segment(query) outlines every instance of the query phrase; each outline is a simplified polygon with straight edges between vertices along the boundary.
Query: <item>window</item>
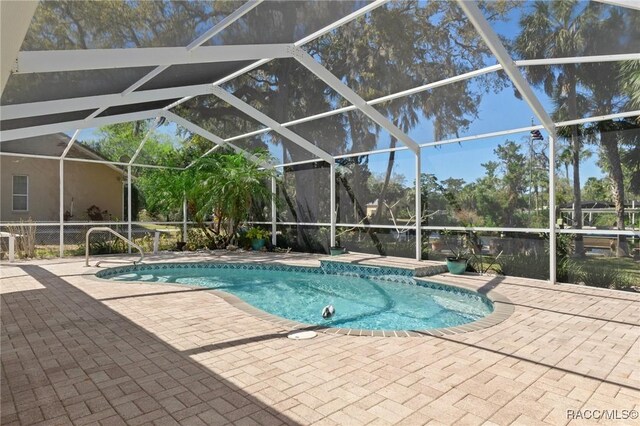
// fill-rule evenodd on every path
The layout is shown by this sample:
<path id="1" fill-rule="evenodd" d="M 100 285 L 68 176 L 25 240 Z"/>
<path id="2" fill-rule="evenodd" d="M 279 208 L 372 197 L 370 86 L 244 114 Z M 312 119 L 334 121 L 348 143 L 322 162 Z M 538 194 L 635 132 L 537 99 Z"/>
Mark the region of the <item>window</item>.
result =
<path id="1" fill-rule="evenodd" d="M 28 176 L 20 175 L 13 175 L 13 211 L 28 211 Z"/>

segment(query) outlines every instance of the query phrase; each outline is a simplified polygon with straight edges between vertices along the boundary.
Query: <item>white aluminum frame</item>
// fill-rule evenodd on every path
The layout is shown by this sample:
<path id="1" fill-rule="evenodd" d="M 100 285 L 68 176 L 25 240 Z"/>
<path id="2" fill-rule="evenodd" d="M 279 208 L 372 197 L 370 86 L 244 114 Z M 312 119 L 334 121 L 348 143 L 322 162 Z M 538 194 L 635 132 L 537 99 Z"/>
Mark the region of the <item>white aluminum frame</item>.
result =
<path id="1" fill-rule="evenodd" d="M 161 122 L 159 117 L 157 117 L 153 124 L 148 130 L 133 155 L 128 163 L 130 165 L 134 164 L 135 161 L 141 152 L 150 136 L 154 133 L 156 129 L 160 126 Z"/>
<path id="2" fill-rule="evenodd" d="M 337 238 L 336 233 L 337 211 L 336 210 L 336 167 L 335 163 L 331 163 L 330 166 L 330 241 L 331 247 L 335 247 L 337 243 L 336 238 Z"/>
<path id="3" fill-rule="evenodd" d="M 217 86 L 212 90 L 214 95 L 264 125 L 269 126 L 272 130 L 306 150 L 317 156 L 328 163 L 332 165 L 335 161 L 332 156 L 319 148 L 315 145 L 288 129 L 282 126 L 274 120 L 245 102 L 223 89 Z"/>
<path id="4" fill-rule="evenodd" d="M 237 9 L 189 44 L 185 49 L 190 52 L 199 47 L 211 38 L 224 29 L 243 16 L 251 10 L 260 4 L 264 0 L 250 0 Z M 169 65 L 164 65 L 156 68 L 126 89 L 121 94 L 124 98 L 145 83 L 153 78 L 169 67 Z M 91 119 L 106 109 L 108 107 L 102 107 L 86 118 Z M 184 94 L 179 95 L 184 97 Z"/>
<path id="5" fill-rule="evenodd" d="M 45 72 L 149 66 L 157 67 L 120 94 L 65 99 L 3 106 L 0 110 L 4 120 L 97 108 L 87 119 L 4 131 L 0 132 L 0 141 L 43 135 L 75 128 L 76 132 L 60 157 L 0 152 L 0 155 L 33 158 L 59 159 L 60 163 L 60 255 L 63 256 L 63 196 L 64 160 L 126 166 L 128 186 L 128 236 L 132 234 L 131 187 L 131 167 L 170 168 L 165 166 L 133 164 L 155 126 L 145 135 L 132 159 L 127 163 L 85 159 L 65 158 L 81 129 L 162 116 L 216 144 L 205 155 L 222 146 L 227 146 L 255 161 L 260 161 L 257 157 L 231 143 L 236 140 L 274 131 L 320 158 L 278 165 L 261 162 L 262 167 L 280 167 L 322 161 L 330 163 L 331 185 L 330 190 L 332 215 L 328 224 L 313 224 L 277 222 L 275 196 L 272 201 L 272 240 L 275 244 L 277 225 L 331 226 L 331 244 L 335 244 L 336 226 L 384 228 L 396 228 L 388 225 L 336 224 L 335 159 L 410 149 L 416 154 L 416 259 L 421 258 L 421 231 L 431 229 L 467 230 L 513 232 L 550 233 L 550 281 L 555 283 L 555 233 L 566 233 L 640 236 L 637 231 L 561 230 L 555 227 L 555 127 L 640 115 L 640 110 L 553 123 L 518 67 L 631 60 L 640 60 L 640 53 L 566 58 L 553 58 L 513 61 L 474 1 L 458 0 L 460 6 L 500 63 L 368 101 L 363 99 L 309 55 L 300 46 L 384 4 L 389 0 L 377 0 L 307 36 L 292 45 L 279 44 L 230 46 L 201 46 L 208 40 L 259 5 L 264 0 L 253 0 L 246 3 L 184 48 L 109 49 L 105 50 L 71 51 L 20 52 L 15 67 L 17 73 Z M 549 134 L 549 228 L 473 228 L 421 226 L 420 176 L 421 172 L 421 148 L 451 143 L 471 141 L 534 130 L 545 129 Z M 373 105 L 498 71 L 504 70 L 542 125 L 429 142 L 419 144 L 399 129 L 375 109 Z M 294 58 L 349 101 L 352 105 L 280 124 L 218 86 L 275 58 Z M 359 110 L 385 129 L 406 146 L 333 156 L 286 128 L 293 125 L 355 110 Z M 223 139 L 168 110 L 198 95 L 215 95 L 268 127 L 255 131 Z M 211 84 L 133 92 L 172 65 L 253 59 L 257 61 Z M 109 107 L 176 98 L 180 99 L 161 109 L 104 117 L 96 117 Z M 627 0 L 595 0 L 608 4 L 640 10 L 640 4 Z M 186 235 L 186 212 L 183 212 L 183 231 Z M 276 192 L 275 177 L 272 181 L 272 194 Z"/>
<path id="6" fill-rule="evenodd" d="M 168 110 L 193 97 L 201 95 L 211 95 L 212 85 L 219 85 L 255 68 L 253 63 L 251 65 L 211 84 L 205 84 L 148 90 L 138 92 L 92 96 L 0 106 L 0 113 L 4 119 L 10 119 L 82 110 L 98 107 L 106 109 L 108 107 L 177 98 L 183 98 L 164 108 Z M 367 101 L 368 105 L 374 105 L 469 79 L 490 73 L 502 70 L 502 66 L 497 64 L 402 91 Z M 631 60 L 640 60 L 640 53 L 602 55 L 578 57 L 520 60 L 513 62 L 519 67 L 572 64 L 603 62 L 615 62 Z M 305 117 L 281 124 L 286 127 L 354 110 L 356 106 L 352 105 Z M 241 139 L 250 134 L 234 136 Z M 259 133 L 266 132 L 272 129 L 262 129 Z M 263 60 L 261 65 L 269 61 Z"/>
<path id="7" fill-rule="evenodd" d="M 471 142 L 496 137 L 528 132 L 532 130 L 544 130 L 544 126 L 539 125 L 530 126 L 501 131 L 487 133 L 462 137 L 438 140 L 431 142 L 419 144 L 421 148 L 432 147 L 454 143 Z M 579 124 L 610 120 L 618 118 L 624 118 L 640 116 L 640 110 L 597 116 L 565 121 L 555 123 L 555 127 L 561 127 Z M 368 155 L 373 155 L 391 152 L 405 151 L 409 148 L 403 147 L 396 147 L 351 153 L 334 156 L 335 160 L 340 159 Z M 278 164 L 277 167 L 285 167 L 322 161 L 319 159 L 312 159 L 302 161 Z"/>
<path id="8" fill-rule="evenodd" d="M 421 189 L 421 176 L 422 172 L 421 161 L 421 150 L 419 146 L 415 156 L 415 169 L 416 167 L 415 175 L 415 200 L 416 230 L 415 228 L 416 236 L 416 254 L 415 256 L 418 261 L 422 260 L 422 220 Z"/>
<path id="9" fill-rule="evenodd" d="M 59 164 L 59 227 L 59 256 L 60 258 L 64 257 L 64 162 L 67 155 L 75 143 L 82 129 L 77 129 L 68 143 L 60 157 Z"/>
<path id="10" fill-rule="evenodd" d="M 81 158 L 74 158 L 66 157 L 64 161 L 70 162 L 93 163 L 114 166 L 122 166 L 127 167 L 129 163 L 104 160 Z M 49 160 L 60 160 L 60 157 L 56 156 L 44 155 L 31 154 L 8 152 L 0 151 L 0 157 L 4 156 L 13 157 L 33 158 Z M 183 170 L 186 168 L 180 167 L 163 166 L 152 164 L 141 164 L 137 163 L 130 166 L 135 167 L 161 169 Z"/>
<path id="11" fill-rule="evenodd" d="M 83 129 L 97 127 L 125 122 L 136 121 L 154 118 L 162 110 L 149 110 L 146 111 L 101 117 L 50 124 L 16 129 L 0 131 L 0 143 L 4 141 L 26 138 L 57 133 L 67 131 L 70 129 Z"/>
<path id="12" fill-rule="evenodd" d="M 164 47 L 109 49 L 58 50 L 42 51 L 20 51 L 13 69 L 13 74 L 21 74 L 94 70 L 157 66 L 166 68 L 173 65 L 193 64 L 238 61 L 289 57 L 287 50 L 289 44 L 256 44 L 252 45 L 228 45 L 206 46 L 190 50 L 183 47 Z M 157 69 L 151 72 L 157 73 Z"/>
<path id="13" fill-rule="evenodd" d="M 549 163 L 548 179 L 549 183 L 549 204 L 548 208 L 549 220 L 549 272 L 550 274 L 549 279 L 552 284 L 556 284 L 557 272 L 557 264 L 556 254 L 557 250 L 556 227 L 556 209 L 555 186 L 556 179 L 555 178 L 556 152 L 555 145 L 556 135 L 549 136 L 549 145 L 548 149 Z"/>
<path id="14" fill-rule="evenodd" d="M 277 181 L 275 175 L 271 179 L 271 242 L 273 246 L 277 246 L 277 205 L 276 201 L 277 193 Z"/>
<path id="15" fill-rule="evenodd" d="M 360 16 L 373 10 L 388 2 L 390 0 L 375 0 L 367 5 L 336 21 L 294 43 L 294 46 L 301 46 L 355 19 Z M 242 69 L 231 74 L 211 84 L 214 86 L 218 86 L 236 77 L 263 65 L 270 61 L 270 59 L 262 59 L 247 66 Z M 194 96 L 186 96 L 173 104 L 166 109 L 172 108 L 192 98 Z"/>
<path id="16" fill-rule="evenodd" d="M 507 74 L 511 81 L 550 135 L 555 135 L 555 129 L 554 124 L 551 118 L 544 108 L 527 81 L 520 72 L 504 46 L 495 32 L 478 7 L 474 0 L 458 0 L 457 2 L 460 7 L 465 13 L 477 31 L 498 61 L 502 67 L 503 71 Z"/>
<path id="17" fill-rule="evenodd" d="M 202 155 L 201 158 L 209 154 L 222 146 L 227 146 L 231 148 L 235 151 L 242 154 L 247 158 L 257 163 L 266 168 L 273 168 L 273 164 L 268 163 L 260 159 L 253 154 L 245 150 L 225 141 L 221 138 L 193 123 L 169 111 L 162 110 L 161 115 L 170 121 L 189 130 L 214 143 L 215 146 Z M 196 162 L 194 161 L 185 168 L 189 168 Z"/>
<path id="18" fill-rule="evenodd" d="M 490 73 L 502 70 L 502 66 L 497 64 L 452 77 L 447 78 L 410 89 L 405 90 L 381 97 L 365 102 L 369 105 L 374 105 L 447 85 L 466 80 Z M 557 58 L 524 60 L 514 61 L 518 67 L 553 65 L 604 62 L 614 62 L 630 60 L 640 60 L 640 53 L 634 54 L 605 55 L 565 58 Z M 299 124 L 324 118 L 334 115 L 352 111 L 358 108 L 354 105 L 347 106 L 282 123 L 282 127 L 290 127 Z M 225 139 L 226 141 L 230 141 L 258 135 L 273 130 L 267 127 L 266 128 L 238 135 Z M 539 129 L 545 128 L 540 126 Z"/>
<path id="19" fill-rule="evenodd" d="M 593 0 L 605 4 L 607 4 L 620 7 L 633 9 L 638 10 L 640 10 L 640 3 L 636 0 Z"/>
<path id="20" fill-rule="evenodd" d="M 415 153 L 419 153 L 419 148 L 417 143 L 382 114 L 371 106 L 355 92 L 329 71 L 323 66 L 316 61 L 306 52 L 299 47 L 292 47 L 290 50 L 292 57 L 295 59 L 312 73 L 323 81 L 345 99 L 350 102 L 353 106 L 387 131 Z"/>

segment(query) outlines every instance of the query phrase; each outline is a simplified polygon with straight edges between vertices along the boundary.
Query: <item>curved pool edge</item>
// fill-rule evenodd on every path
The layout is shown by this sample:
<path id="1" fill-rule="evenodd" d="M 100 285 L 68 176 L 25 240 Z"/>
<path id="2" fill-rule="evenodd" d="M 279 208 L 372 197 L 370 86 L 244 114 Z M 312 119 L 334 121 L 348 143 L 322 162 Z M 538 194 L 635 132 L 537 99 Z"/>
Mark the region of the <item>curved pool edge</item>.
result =
<path id="1" fill-rule="evenodd" d="M 492 289 L 486 292 L 481 292 L 476 288 L 467 284 L 438 281 L 437 277 L 430 276 L 426 277 L 411 277 L 415 280 L 439 286 L 452 287 L 467 292 L 477 293 L 490 301 L 494 309 L 490 314 L 478 320 L 461 325 L 449 327 L 419 330 L 375 330 L 351 328 L 337 328 L 303 323 L 287 319 L 264 311 L 246 302 L 242 299 L 230 293 L 215 289 L 208 289 L 205 293 L 211 294 L 223 300 L 230 305 L 258 319 L 267 321 L 290 331 L 303 330 L 310 330 L 332 335 L 364 336 L 373 337 L 436 337 L 451 336 L 489 328 L 501 323 L 511 316 L 514 311 L 514 305 L 506 296 Z M 310 272 L 321 268 L 278 263 L 263 262 L 254 264 L 258 267 L 289 267 L 293 270 Z M 119 283 L 132 284 L 159 285 L 180 288 L 203 289 L 201 286 L 184 284 L 146 282 L 138 281 L 115 281 Z M 128 267 L 114 267 L 101 270 L 89 276 L 99 282 L 115 282 L 98 275 L 109 270 L 120 270 Z M 132 267 L 160 265 L 172 265 L 181 264 L 187 266 L 191 264 L 190 262 L 159 262 L 139 264 Z M 199 262 L 210 265 L 227 265 L 227 263 L 217 262 Z"/>

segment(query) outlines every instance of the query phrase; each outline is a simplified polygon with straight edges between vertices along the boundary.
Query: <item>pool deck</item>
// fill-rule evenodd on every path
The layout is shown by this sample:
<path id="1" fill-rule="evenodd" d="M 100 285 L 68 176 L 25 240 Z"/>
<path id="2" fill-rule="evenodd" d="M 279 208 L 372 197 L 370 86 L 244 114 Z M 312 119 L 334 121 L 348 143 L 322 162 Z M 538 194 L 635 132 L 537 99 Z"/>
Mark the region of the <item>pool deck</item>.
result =
<path id="1" fill-rule="evenodd" d="M 484 329 L 453 335 L 410 337 L 386 337 L 321 334 L 307 342 L 286 339 L 289 328 L 244 312 L 207 289 L 161 284 L 133 284 L 95 280 L 96 267 L 85 268 L 81 258 L 2 264 L 0 283 L 2 298 L 2 425 L 17 424 L 229 424 L 374 425 L 397 424 L 568 424 L 567 410 L 619 410 L 613 414 L 624 416 L 623 410 L 640 410 L 640 294 L 567 285 L 553 286 L 541 281 L 505 277 L 436 275 L 432 281 L 469 285 L 484 292 L 495 289 L 509 299 L 514 312 L 500 323 Z M 145 261 L 187 261 L 262 262 L 317 266 L 321 257 L 307 254 L 217 253 L 210 254 L 149 256 Z M 638 420 L 625 419 L 616 424 L 638 424 Z"/>

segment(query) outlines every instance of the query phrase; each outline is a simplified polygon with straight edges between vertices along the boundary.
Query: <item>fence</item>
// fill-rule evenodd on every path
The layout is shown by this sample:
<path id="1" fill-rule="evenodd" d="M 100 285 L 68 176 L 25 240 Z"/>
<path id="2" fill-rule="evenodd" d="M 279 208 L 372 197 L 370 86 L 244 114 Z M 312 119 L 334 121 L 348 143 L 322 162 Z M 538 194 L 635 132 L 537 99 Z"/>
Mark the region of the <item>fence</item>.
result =
<path id="1" fill-rule="evenodd" d="M 513 276 L 548 280 L 550 275 L 549 248 L 549 230 L 542 228 L 508 228 L 486 227 L 468 228 L 460 227 L 422 226 L 421 231 L 422 260 L 442 261 L 453 254 L 469 248 L 468 237 L 472 235 L 474 247 L 469 254 L 473 267 L 480 273 L 502 273 Z M 557 251 L 556 275 L 559 282 L 585 284 L 593 286 L 622 288 L 632 286 L 640 286 L 640 231 L 557 229 L 555 235 Z M 414 227 L 398 227 L 389 225 L 341 224 L 337 223 L 337 240 L 348 250 L 372 254 L 413 258 L 416 240 Z M 327 253 L 330 245 L 330 225 L 326 223 L 297 225 L 292 222 L 279 222 L 277 226 L 279 246 L 315 253 Z M 576 253 L 576 237 L 581 237 L 584 248 L 582 253 Z M 269 227 L 268 221 L 254 224 Z"/>
<path id="2" fill-rule="evenodd" d="M 550 273 L 549 260 L 549 231 L 542 228 L 503 228 L 481 227 L 476 228 L 429 226 L 422 226 L 421 245 L 422 259 L 441 261 L 470 244 L 465 239 L 472 234 L 475 247 L 471 256 L 473 267 L 479 272 L 497 272 L 527 278 L 548 279 Z M 617 288 L 640 285 L 640 231 L 556 229 L 557 261 L 556 274 L 560 282 L 580 283 L 603 287 L 611 285 Z M 123 222 L 81 222 L 65 223 L 61 240 L 59 223 L 44 222 L 0 223 L 0 231 L 17 235 L 16 254 L 18 258 L 52 258 L 60 256 L 61 241 L 64 256 L 84 255 L 84 238 L 87 230 L 94 226 L 108 226 L 126 236 L 128 232 L 128 224 Z M 415 227 L 409 226 L 351 224 L 337 223 L 336 228 L 337 241 L 350 251 L 410 258 L 414 258 L 416 241 Z M 328 254 L 330 245 L 330 223 L 311 223 L 277 222 L 276 245 L 283 249 Z M 148 253 L 153 252 L 154 232 L 160 232 L 160 250 L 175 250 L 184 230 L 184 222 L 131 222 L 131 239 Z M 92 255 L 123 253 L 128 252 L 127 244 L 108 233 L 97 233 L 91 238 L 90 251 Z M 196 223 L 187 222 L 187 248 L 193 250 L 207 248 L 207 239 L 203 237 Z M 0 258 L 7 258 L 8 238 L 0 238 Z M 581 239 L 584 249 L 583 255 L 576 256 L 576 238 Z M 254 224 L 272 230 L 271 222 L 255 222 Z"/>
<path id="3" fill-rule="evenodd" d="M 62 232 L 59 223 L 27 222 L 7 223 L 0 224 L 0 231 L 16 235 L 16 257 L 21 258 L 52 258 L 61 256 L 61 247 L 63 256 L 70 256 L 83 255 L 85 250 L 85 236 L 88 229 L 97 226 L 107 226 L 124 235 L 128 234 L 128 224 L 121 222 L 85 222 L 65 223 Z M 134 222 L 131 226 L 131 239 L 137 244 L 142 246 L 146 252 L 153 252 L 153 240 L 155 232 L 160 232 L 160 250 L 167 250 L 175 248 L 181 237 L 183 222 Z M 105 232 L 97 232 L 91 237 L 90 248 L 91 254 L 105 254 L 126 253 L 129 249 L 126 243 Z M 6 258 L 8 249 L 8 238 L 2 238 L 0 242 L 0 258 Z"/>

